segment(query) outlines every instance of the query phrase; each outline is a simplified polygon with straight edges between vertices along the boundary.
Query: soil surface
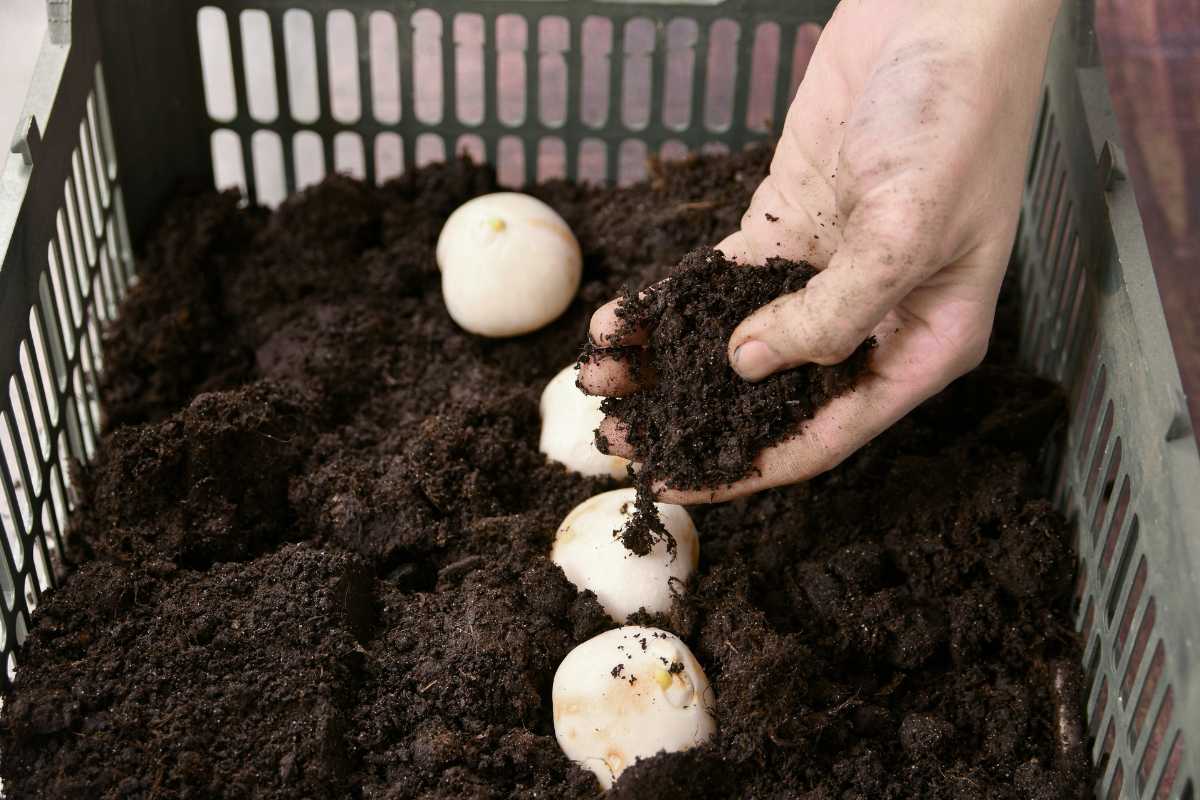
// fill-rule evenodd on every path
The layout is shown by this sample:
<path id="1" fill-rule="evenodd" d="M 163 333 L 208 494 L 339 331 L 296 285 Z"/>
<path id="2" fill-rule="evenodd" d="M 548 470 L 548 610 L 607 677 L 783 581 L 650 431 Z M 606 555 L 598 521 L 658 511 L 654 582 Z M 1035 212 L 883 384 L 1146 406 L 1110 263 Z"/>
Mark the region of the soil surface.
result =
<path id="1" fill-rule="evenodd" d="M 141 256 L 141 279 L 105 340 L 107 428 L 97 462 L 75 475 L 81 504 L 70 533 L 78 567 L 38 610 L 0 721 L 0 776 L 9 797 L 145 797 L 582 798 L 599 793 L 593 777 L 564 758 L 553 737 L 549 690 L 556 666 L 574 645 L 612 626 L 592 594 L 578 594 L 546 556 L 557 525 L 574 505 L 615 484 L 568 473 L 538 453 L 538 398 L 544 383 L 575 358 L 591 311 L 629 283 L 636 289 L 660 278 L 687 253 L 734 230 L 770 156 L 761 151 L 661 168 L 642 186 L 598 191 L 557 182 L 535 190 L 573 225 L 586 255 L 581 295 L 560 320 L 536 334 L 505 341 L 480 340 L 458 330 L 443 309 L 433 248 L 443 219 L 464 200 L 496 188 L 492 172 L 461 161 L 424 169 L 379 188 L 335 177 L 291 199 L 275 212 L 239 208 L 236 196 L 181 194 Z M 719 733 L 703 748 L 639 762 L 615 786 L 619 798 L 1084 798 L 1091 778 L 1077 728 L 1060 737 L 1056 721 L 1080 719 L 1079 647 L 1068 623 L 1073 562 L 1069 528 L 1041 497 L 1039 457 L 1064 412 L 1058 391 L 1014 367 L 1015 317 L 1004 308 L 989 361 L 831 473 L 804 485 L 692 511 L 703 543 L 698 577 L 668 616 L 635 619 L 669 628 L 688 641 L 718 695 Z"/>
<path id="2" fill-rule="evenodd" d="M 604 398 L 602 410 L 621 421 L 640 468 L 637 473 L 638 508 L 622 534 L 624 544 L 637 555 L 646 555 L 659 538 L 671 539 L 654 509 L 653 487 L 661 482 L 678 489 L 707 489 L 729 484 L 754 474 L 756 457 L 765 448 L 797 434 L 797 427 L 830 400 L 850 390 L 865 368 L 874 339 L 869 339 L 843 363 L 833 366 L 807 365 L 777 373 L 753 384 L 738 377 L 728 362 L 728 342 L 736 327 L 753 312 L 782 295 L 802 290 L 817 272 L 811 265 L 774 258 L 756 269 L 744 269 L 709 247 L 690 252 L 667 280 L 636 292 L 626 292 L 617 308 L 618 337 L 649 330 L 646 347 L 609 350 L 588 345 L 581 360 L 606 356 L 626 359 L 639 382 L 641 390 L 628 396 Z M 598 433 L 596 446 L 607 453 L 607 441 Z"/>

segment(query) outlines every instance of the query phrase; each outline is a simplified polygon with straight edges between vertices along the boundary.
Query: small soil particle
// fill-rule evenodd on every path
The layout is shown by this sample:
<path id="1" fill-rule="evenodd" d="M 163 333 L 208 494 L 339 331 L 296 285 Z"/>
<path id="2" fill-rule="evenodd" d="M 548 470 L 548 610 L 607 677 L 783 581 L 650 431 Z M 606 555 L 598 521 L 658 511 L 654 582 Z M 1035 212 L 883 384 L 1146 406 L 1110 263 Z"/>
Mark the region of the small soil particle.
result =
<path id="1" fill-rule="evenodd" d="M 139 280 L 104 339 L 104 431 L 95 463 L 74 471 L 79 503 L 67 532 L 75 569 L 37 608 L 0 721 L 0 775 L 8 797 L 507 798 L 596 798 L 596 779 L 564 757 L 555 740 L 550 691 L 556 667 L 574 646 L 613 626 L 591 592 L 577 592 L 547 556 L 557 526 L 574 505 L 617 484 L 571 474 L 538 453 L 538 396 L 547 381 L 575 358 L 591 312 L 627 285 L 650 285 L 691 252 L 733 231 L 770 162 L 767 149 L 655 167 L 647 183 L 607 190 L 556 182 L 532 190 L 568 220 L 585 254 L 579 298 L 548 328 L 513 340 L 480 340 L 459 330 L 443 307 L 433 249 L 443 220 L 466 199 L 497 189 L 493 171 L 461 161 L 419 169 L 379 188 L 336 176 L 289 199 L 276 211 L 240 208 L 237 194 L 181 194 L 139 254 Z M 989 359 L 826 476 L 724 505 L 692 509 L 703 544 L 698 573 L 667 614 L 632 617 L 680 636 L 704 667 L 717 699 L 718 733 L 703 747 L 635 762 L 613 788 L 613 798 L 1056 798 L 1085 798 L 1092 781 L 1081 718 L 1080 648 L 1071 627 L 1072 533 L 1040 495 L 1043 456 L 1064 410 L 1060 392 L 1017 367 L 1015 286 L 1006 286 Z M 772 390 L 802 402 L 767 418 L 768 433 L 717 438 L 720 458 L 665 461 L 669 473 L 692 485 L 741 476 L 764 440 L 783 434 L 852 377 L 845 368 L 800 371 Z M 803 281 L 804 267 L 780 263 L 740 290 L 723 264 L 694 251 L 688 263 L 742 298 L 713 308 L 714 320 L 689 341 L 721 342 L 742 310 Z M 698 285 L 663 310 L 663 337 L 701 319 L 705 294 Z"/>

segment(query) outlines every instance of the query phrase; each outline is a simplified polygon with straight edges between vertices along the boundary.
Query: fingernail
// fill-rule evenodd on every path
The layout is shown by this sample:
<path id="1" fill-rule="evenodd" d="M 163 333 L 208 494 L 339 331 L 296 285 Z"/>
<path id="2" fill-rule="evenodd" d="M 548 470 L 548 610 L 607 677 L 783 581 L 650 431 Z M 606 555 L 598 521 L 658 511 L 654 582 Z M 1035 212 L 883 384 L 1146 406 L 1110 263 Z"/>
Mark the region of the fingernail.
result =
<path id="1" fill-rule="evenodd" d="M 736 348 L 733 355 L 732 366 L 745 380 L 756 381 L 766 377 L 782 365 L 783 361 L 775 351 L 764 342 L 757 340 L 748 340 Z"/>

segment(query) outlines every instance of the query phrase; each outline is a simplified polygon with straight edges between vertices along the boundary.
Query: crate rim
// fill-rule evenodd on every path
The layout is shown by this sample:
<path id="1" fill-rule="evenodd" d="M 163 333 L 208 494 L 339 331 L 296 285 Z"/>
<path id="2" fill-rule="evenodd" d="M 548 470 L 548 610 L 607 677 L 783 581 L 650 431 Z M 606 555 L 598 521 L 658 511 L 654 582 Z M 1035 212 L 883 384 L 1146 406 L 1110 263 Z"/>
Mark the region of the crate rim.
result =
<path id="1" fill-rule="evenodd" d="M 1190 739 L 1176 790 L 1200 775 L 1200 676 L 1189 673 L 1193 659 L 1200 656 L 1200 630 L 1192 623 L 1200 601 L 1200 550 L 1188 547 L 1188 536 L 1200 530 L 1200 458 L 1131 182 L 1127 180 L 1124 155 L 1102 68 L 1096 63 L 1079 63 L 1072 71 L 1092 150 L 1077 162 L 1071 180 L 1091 185 L 1103 200 L 1097 207 L 1112 230 L 1111 252 L 1113 285 L 1100 288 L 1120 299 L 1128 342 L 1118 343 L 1129 358 L 1122 366 L 1129 377 L 1128 390 L 1143 401 L 1144 442 L 1153 445 L 1147 485 L 1139 488 L 1139 497 L 1149 494 L 1166 506 L 1156 509 L 1168 531 L 1152 528 L 1142 536 L 1176 537 L 1162 555 L 1179 557 L 1167 566 L 1182 571 L 1195 566 L 1183 605 L 1173 605 L 1172 587 L 1163 585 L 1163 569 L 1152 568 L 1147 590 L 1164 608 L 1162 619 L 1177 648 L 1169 657 L 1181 661 L 1176 671 L 1176 714 Z M 78 119 L 83 102 L 67 71 L 73 60 L 100 62 L 101 44 L 94 36 L 76 35 L 82 26 L 96 26 L 98 3 L 47 0 L 48 26 L 0 181 L 0 320 L 20 325 L 37 298 L 45 244 L 23 231 L 22 222 L 54 202 L 30 189 L 48 173 L 59 187 L 71 168 L 61 123 L 55 128 L 54 119 Z M 630 19 L 651 8 L 656 15 L 676 9 L 710 18 L 768 20 L 776 9 L 773 0 L 476 0 L 361 2 L 352 0 L 305 0 L 305 7 L 329 10 L 364 7 L 396 12 L 435 7 L 440 13 L 477 12 L 496 14 L 508 8 L 580 19 L 590 13 Z M 182 0 L 180 13 L 194 13 L 202 7 L 282 10 L 296 6 L 294 0 Z M 0 378 L 16 374 L 19 368 L 16 345 L 21 337 L 0 333 Z M 1077 14 L 1065 5 L 1056 39 L 1084 36 Z M 1137 796 L 1135 752 L 1127 752 L 1124 766 L 1128 796 Z M 818 15 L 836 6 L 834 0 L 797 0 L 796 6 Z M 126 234 L 116 243 L 120 259 L 132 262 L 133 252 Z M 1039 253 L 1048 243 L 1035 229 L 1022 234 Z M 1107 785 L 1119 760 L 1113 758 L 1100 782 Z M 0 398 L 0 405 L 11 417 L 13 409 L 7 398 Z M 1154 772 L 1159 775 L 1169 742 Z M 84 451 L 72 441 L 72 451 Z"/>

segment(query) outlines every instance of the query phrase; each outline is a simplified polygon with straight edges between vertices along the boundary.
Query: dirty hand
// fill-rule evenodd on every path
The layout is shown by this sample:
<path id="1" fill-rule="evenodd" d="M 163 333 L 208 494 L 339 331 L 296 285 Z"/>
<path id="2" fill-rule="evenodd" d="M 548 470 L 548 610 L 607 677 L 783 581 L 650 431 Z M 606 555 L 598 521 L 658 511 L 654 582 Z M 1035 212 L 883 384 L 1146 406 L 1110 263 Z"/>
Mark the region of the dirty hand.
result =
<path id="1" fill-rule="evenodd" d="M 821 36 L 788 115 L 769 175 L 757 190 L 738 230 L 717 247 L 742 264 L 763 264 L 771 255 L 808 261 L 822 271 L 801 291 L 779 298 L 742 321 L 729 341 L 730 364 L 750 382 L 801 364 L 838 364 L 871 334 L 878 342 L 858 388 L 824 406 L 796 435 L 760 453 L 757 473 L 735 484 L 698 491 L 661 490 L 659 499 L 679 503 L 720 501 L 812 477 L 835 466 L 926 399 L 980 363 L 986 351 L 999 290 L 1015 235 L 1023 176 L 1057 0 L 986 3 L 932 0 L 917 4 L 886 1 L 848 0 L 840 4 Z M 637 390 L 621 361 L 605 358 L 585 365 L 580 382 L 592 394 L 617 395 Z M 593 341 L 605 346 L 645 344 L 645 332 L 619 339 L 615 300 L 597 311 L 590 324 Z M 614 454 L 633 456 L 613 418 L 601 427 Z"/>

